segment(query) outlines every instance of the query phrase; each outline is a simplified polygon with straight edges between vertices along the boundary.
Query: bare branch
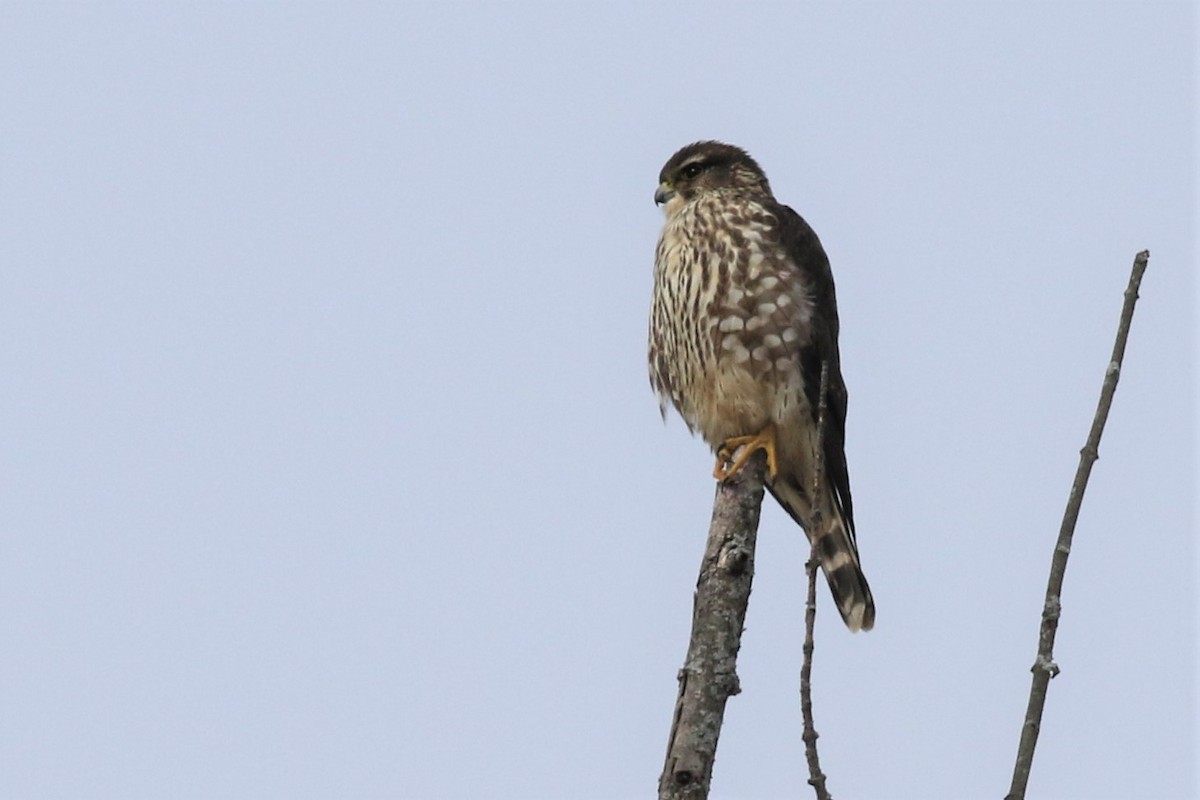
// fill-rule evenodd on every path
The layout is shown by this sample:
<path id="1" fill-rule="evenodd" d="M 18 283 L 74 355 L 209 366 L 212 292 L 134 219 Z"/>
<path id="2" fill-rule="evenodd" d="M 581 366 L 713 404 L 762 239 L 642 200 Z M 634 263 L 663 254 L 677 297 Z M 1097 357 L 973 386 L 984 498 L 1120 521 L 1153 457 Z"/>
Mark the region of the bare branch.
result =
<path id="1" fill-rule="evenodd" d="M 824 441 L 827 405 L 828 361 L 823 361 L 820 382 L 817 427 L 817 444 L 815 458 L 812 511 L 809 521 L 810 538 L 812 542 L 810 555 L 806 564 L 807 582 L 807 593 L 805 619 L 805 636 L 800 686 L 803 732 L 802 736 L 810 776 L 808 782 L 814 789 L 818 800 L 832 800 L 825 785 L 826 777 L 821 770 L 816 742 L 819 736 L 814 726 L 811 693 L 811 677 L 816 609 L 816 594 L 817 574 L 820 560 L 815 532 L 821 530 L 823 522 L 819 499 L 822 495 L 824 475 Z"/>
<path id="2" fill-rule="evenodd" d="M 1139 287 L 1148 263 L 1149 251 L 1142 251 L 1135 257 L 1129 282 L 1124 294 L 1124 303 L 1111 359 L 1106 370 L 1098 406 L 1086 443 L 1080 452 L 1080 460 L 1068 500 L 1052 559 L 1039 634 L 1037 657 L 1031 669 L 1033 675 L 1027 710 L 1022 730 L 1011 786 L 1005 800 L 1023 800 L 1028 782 L 1050 680 L 1060 672 L 1053 659 L 1053 649 L 1061 608 L 1061 592 L 1074 531 L 1092 466 L 1097 459 L 1100 440 L 1112 403 L 1119 377 Z"/>
<path id="3" fill-rule="evenodd" d="M 740 691 L 735 668 L 751 586 L 766 463 L 765 453 L 758 450 L 735 476 L 718 483 L 709 534 L 695 594 L 692 630 L 686 662 L 678 675 L 679 689 L 664 767 L 659 782 L 659 800 L 698 800 L 708 796 L 715 754 L 727 699 Z"/>

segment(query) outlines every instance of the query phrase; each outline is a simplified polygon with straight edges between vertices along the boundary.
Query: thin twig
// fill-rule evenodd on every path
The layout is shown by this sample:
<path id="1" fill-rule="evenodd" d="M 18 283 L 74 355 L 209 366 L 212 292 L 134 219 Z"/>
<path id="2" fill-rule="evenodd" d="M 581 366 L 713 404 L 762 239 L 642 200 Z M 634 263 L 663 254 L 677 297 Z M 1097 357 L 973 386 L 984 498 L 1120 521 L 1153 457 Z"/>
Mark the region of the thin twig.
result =
<path id="1" fill-rule="evenodd" d="M 764 489 L 766 454 L 758 450 L 735 476 L 717 484 L 711 525 L 694 598 L 693 624 L 686 662 L 678 675 L 679 689 L 663 772 L 659 781 L 659 800 L 699 800 L 708 796 L 716 750 L 727 699 L 740 691 L 735 668 L 752 581 L 757 530 Z"/>
<path id="2" fill-rule="evenodd" d="M 817 420 L 817 441 L 809 531 L 812 544 L 806 570 L 808 582 L 805 617 L 805 635 L 800 683 L 801 705 L 803 724 L 802 738 L 805 744 L 805 752 L 810 776 L 808 782 L 814 789 L 818 800 L 833 800 L 826 787 L 826 776 L 821 770 L 817 745 L 818 734 L 814 727 L 811 692 L 811 678 L 816 610 L 816 595 L 817 573 L 820 561 L 817 545 L 817 531 L 821 530 L 823 523 L 820 500 L 822 496 L 824 465 L 824 440 L 827 403 L 828 361 L 822 361 Z"/>
<path id="3" fill-rule="evenodd" d="M 1040 626 L 1037 657 L 1031 669 L 1033 678 L 1010 790 L 1005 800 L 1023 800 L 1028 782 L 1050 680 L 1060 672 L 1053 659 L 1053 649 L 1061 608 L 1061 592 L 1074 532 L 1084 494 L 1093 464 L 1098 458 L 1098 448 L 1117 386 L 1139 287 L 1148 263 L 1149 251 L 1142 251 L 1135 257 L 1129 282 L 1124 294 L 1124 303 L 1111 359 L 1106 371 L 1099 402 L 1086 443 L 1080 453 L 1080 460 L 1068 500 L 1053 555 Z"/>

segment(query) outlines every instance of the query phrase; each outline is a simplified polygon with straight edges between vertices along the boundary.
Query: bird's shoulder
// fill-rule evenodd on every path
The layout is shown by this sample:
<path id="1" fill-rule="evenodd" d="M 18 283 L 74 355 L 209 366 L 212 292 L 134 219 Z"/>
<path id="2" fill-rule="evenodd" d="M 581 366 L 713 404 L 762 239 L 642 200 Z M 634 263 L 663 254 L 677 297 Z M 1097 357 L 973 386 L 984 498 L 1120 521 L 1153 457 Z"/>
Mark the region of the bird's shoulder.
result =
<path id="1" fill-rule="evenodd" d="M 780 246 L 784 249 L 789 259 L 804 275 L 812 290 L 819 296 L 832 290 L 833 280 L 828 258 L 820 240 L 815 231 L 801 215 L 789 206 L 775 201 L 765 204 L 768 211 L 777 221 Z"/>

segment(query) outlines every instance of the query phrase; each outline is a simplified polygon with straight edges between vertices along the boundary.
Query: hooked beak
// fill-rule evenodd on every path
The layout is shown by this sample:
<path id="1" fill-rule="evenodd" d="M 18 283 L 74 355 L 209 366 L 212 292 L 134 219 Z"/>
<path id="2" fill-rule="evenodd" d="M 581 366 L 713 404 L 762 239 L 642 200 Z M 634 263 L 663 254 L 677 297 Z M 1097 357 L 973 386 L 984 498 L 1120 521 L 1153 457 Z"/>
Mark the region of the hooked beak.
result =
<path id="1" fill-rule="evenodd" d="M 656 204 L 660 205 L 665 203 L 675 196 L 676 192 L 668 183 L 664 182 L 659 185 L 655 193 L 654 198 Z"/>

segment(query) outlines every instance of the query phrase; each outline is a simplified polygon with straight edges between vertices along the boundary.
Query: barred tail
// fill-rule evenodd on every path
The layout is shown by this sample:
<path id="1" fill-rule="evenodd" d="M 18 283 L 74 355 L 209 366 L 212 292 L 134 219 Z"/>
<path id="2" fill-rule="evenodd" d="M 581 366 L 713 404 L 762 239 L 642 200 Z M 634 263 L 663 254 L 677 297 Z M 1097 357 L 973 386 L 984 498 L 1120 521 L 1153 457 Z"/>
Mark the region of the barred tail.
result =
<path id="1" fill-rule="evenodd" d="M 874 626 L 875 609 L 872 595 L 858 560 L 857 551 L 846 530 L 843 520 L 838 517 L 825 524 L 825 529 L 817 539 L 818 550 L 821 557 L 821 563 L 840 613 L 850 631 L 869 630 Z"/>
<path id="2" fill-rule="evenodd" d="M 815 540 L 823 569 L 836 605 L 847 627 L 853 632 L 872 629 L 875 619 L 875 607 L 870 589 L 860 564 L 856 546 L 841 512 L 834 503 L 824 503 L 822 529 L 814 534 L 809 528 L 810 507 L 807 498 L 792 483 L 778 478 L 769 488 L 773 496 L 805 531 L 811 542 Z"/>

